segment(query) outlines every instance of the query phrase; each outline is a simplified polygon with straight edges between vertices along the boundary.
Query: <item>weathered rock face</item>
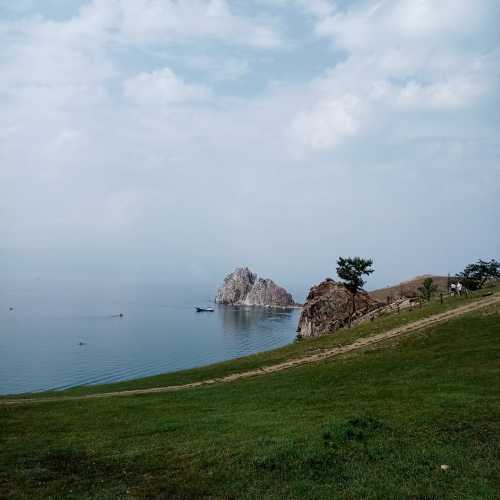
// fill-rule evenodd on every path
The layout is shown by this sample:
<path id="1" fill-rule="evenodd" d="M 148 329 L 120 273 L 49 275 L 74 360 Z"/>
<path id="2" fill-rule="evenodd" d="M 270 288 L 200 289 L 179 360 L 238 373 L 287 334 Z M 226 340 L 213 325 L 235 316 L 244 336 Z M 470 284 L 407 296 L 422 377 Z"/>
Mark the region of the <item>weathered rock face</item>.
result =
<path id="1" fill-rule="evenodd" d="M 293 305 L 294 303 L 292 295 L 283 288 L 275 284 L 272 280 L 259 278 L 255 283 L 244 301 L 246 305 L 259 305 L 282 306 Z"/>
<path id="2" fill-rule="evenodd" d="M 302 311 L 297 331 L 300 337 L 312 337 L 333 332 L 347 325 L 348 325 L 352 309 L 353 294 L 342 283 L 337 283 L 331 279 L 327 279 L 318 285 L 311 288 Z M 362 318 L 369 318 L 369 313 L 379 308 L 382 304 L 371 298 L 366 292 L 361 292 L 355 296 L 355 313 L 353 316 L 353 322 Z"/>
<path id="3" fill-rule="evenodd" d="M 215 303 L 237 305 L 262 306 L 290 306 L 294 305 L 293 297 L 283 288 L 274 283 L 272 280 L 259 278 L 247 268 L 238 268 L 224 279 L 223 287 L 218 292 L 215 299 Z"/>
<path id="4" fill-rule="evenodd" d="M 218 292 L 215 299 L 215 303 L 228 304 L 238 304 L 243 303 L 251 290 L 257 278 L 256 274 L 252 273 L 247 267 L 243 268 L 238 268 L 232 273 L 226 276 L 222 287 Z"/>

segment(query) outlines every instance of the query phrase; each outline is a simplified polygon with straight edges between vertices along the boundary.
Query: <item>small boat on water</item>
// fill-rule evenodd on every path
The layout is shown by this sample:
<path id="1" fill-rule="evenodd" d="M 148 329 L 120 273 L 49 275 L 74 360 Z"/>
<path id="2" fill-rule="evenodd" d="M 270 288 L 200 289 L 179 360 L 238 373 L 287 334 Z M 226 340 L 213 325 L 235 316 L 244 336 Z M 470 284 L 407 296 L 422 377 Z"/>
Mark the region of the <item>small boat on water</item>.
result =
<path id="1" fill-rule="evenodd" d="M 213 308 L 197 307 L 196 308 L 196 312 L 214 312 L 214 310 Z"/>

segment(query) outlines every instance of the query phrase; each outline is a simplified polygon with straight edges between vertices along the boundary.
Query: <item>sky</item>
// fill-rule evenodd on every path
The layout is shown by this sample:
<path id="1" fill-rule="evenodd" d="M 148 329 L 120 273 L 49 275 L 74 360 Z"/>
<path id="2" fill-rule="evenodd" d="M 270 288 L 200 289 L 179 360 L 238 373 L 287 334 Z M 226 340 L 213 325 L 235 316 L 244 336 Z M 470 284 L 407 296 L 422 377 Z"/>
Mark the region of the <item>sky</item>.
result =
<path id="1" fill-rule="evenodd" d="M 212 291 L 236 266 L 248 266 L 262 277 L 270 277 L 303 298 L 310 286 L 334 274 L 338 255 L 372 257 L 375 270 L 367 285 L 369 289 L 393 284 L 416 275 L 456 273 L 473 260 L 500 258 L 500 3 L 495 0 L 121 0 L 0 0 L 0 281 L 6 294 L 36 281 L 60 287 L 99 286 L 109 282 L 140 287 L 147 283 Z"/>

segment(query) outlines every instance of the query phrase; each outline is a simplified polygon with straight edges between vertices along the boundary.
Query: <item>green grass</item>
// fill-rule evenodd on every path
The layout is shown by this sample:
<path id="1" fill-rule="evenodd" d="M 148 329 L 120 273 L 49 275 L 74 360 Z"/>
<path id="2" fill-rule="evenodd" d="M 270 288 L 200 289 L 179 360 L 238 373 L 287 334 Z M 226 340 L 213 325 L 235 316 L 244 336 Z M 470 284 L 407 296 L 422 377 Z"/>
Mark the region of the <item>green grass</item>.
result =
<path id="1" fill-rule="evenodd" d="M 179 499 L 203 498 L 272 499 L 294 498 L 357 499 L 500 499 L 500 310 L 497 306 L 456 319 L 375 349 L 366 350 L 337 359 L 239 382 L 172 393 L 82 401 L 71 401 L 0 408 L 0 499 L 122 499 L 126 498 Z M 446 472 L 440 469 L 442 463 L 450 466 Z"/>
<path id="2" fill-rule="evenodd" d="M 380 317 L 371 322 L 358 325 L 350 329 L 339 330 L 333 334 L 327 335 L 317 338 L 305 339 L 274 350 L 197 368 L 115 383 L 79 387 L 57 392 L 49 391 L 41 393 L 32 394 L 28 397 L 67 396 L 73 396 L 123 390 L 142 389 L 189 383 L 211 378 L 217 378 L 247 370 L 259 368 L 286 361 L 288 359 L 311 354 L 320 349 L 327 349 L 337 346 L 349 344 L 360 338 L 374 335 L 432 315 L 441 313 L 483 298 L 484 291 L 471 294 L 470 298 L 458 297 L 449 297 L 441 305 L 438 298 L 420 308 L 416 308 L 411 311 L 403 311 L 399 314 L 393 314 Z M 500 285 L 487 291 L 492 293 L 500 292 Z M 18 399 L 27 395 L 17 395 Z"/>

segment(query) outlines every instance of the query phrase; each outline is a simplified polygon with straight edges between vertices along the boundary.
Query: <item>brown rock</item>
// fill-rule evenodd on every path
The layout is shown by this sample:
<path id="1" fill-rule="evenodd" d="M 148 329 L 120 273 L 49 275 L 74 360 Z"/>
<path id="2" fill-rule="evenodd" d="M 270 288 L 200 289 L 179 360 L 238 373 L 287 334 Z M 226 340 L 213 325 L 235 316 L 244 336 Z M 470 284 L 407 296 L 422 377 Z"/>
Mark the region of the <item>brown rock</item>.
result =
<path id="1" fill-rule="evenodd" d="M 300 337 L 314 337 L 333 332 L 349 324 L 352 311 L 353 294 L 342 283 L 338 283 L 329 278 L 318 285 L 311 288 L 302 311 L 297 331 Z M 352 317 L 352 322 L 358 322 L 363 318 L 370 319 L 369 313 L 378 309 L 382 304 L 370 297 L 366 292 L 363 291 L 355 295 L 355 311 Z"/>

